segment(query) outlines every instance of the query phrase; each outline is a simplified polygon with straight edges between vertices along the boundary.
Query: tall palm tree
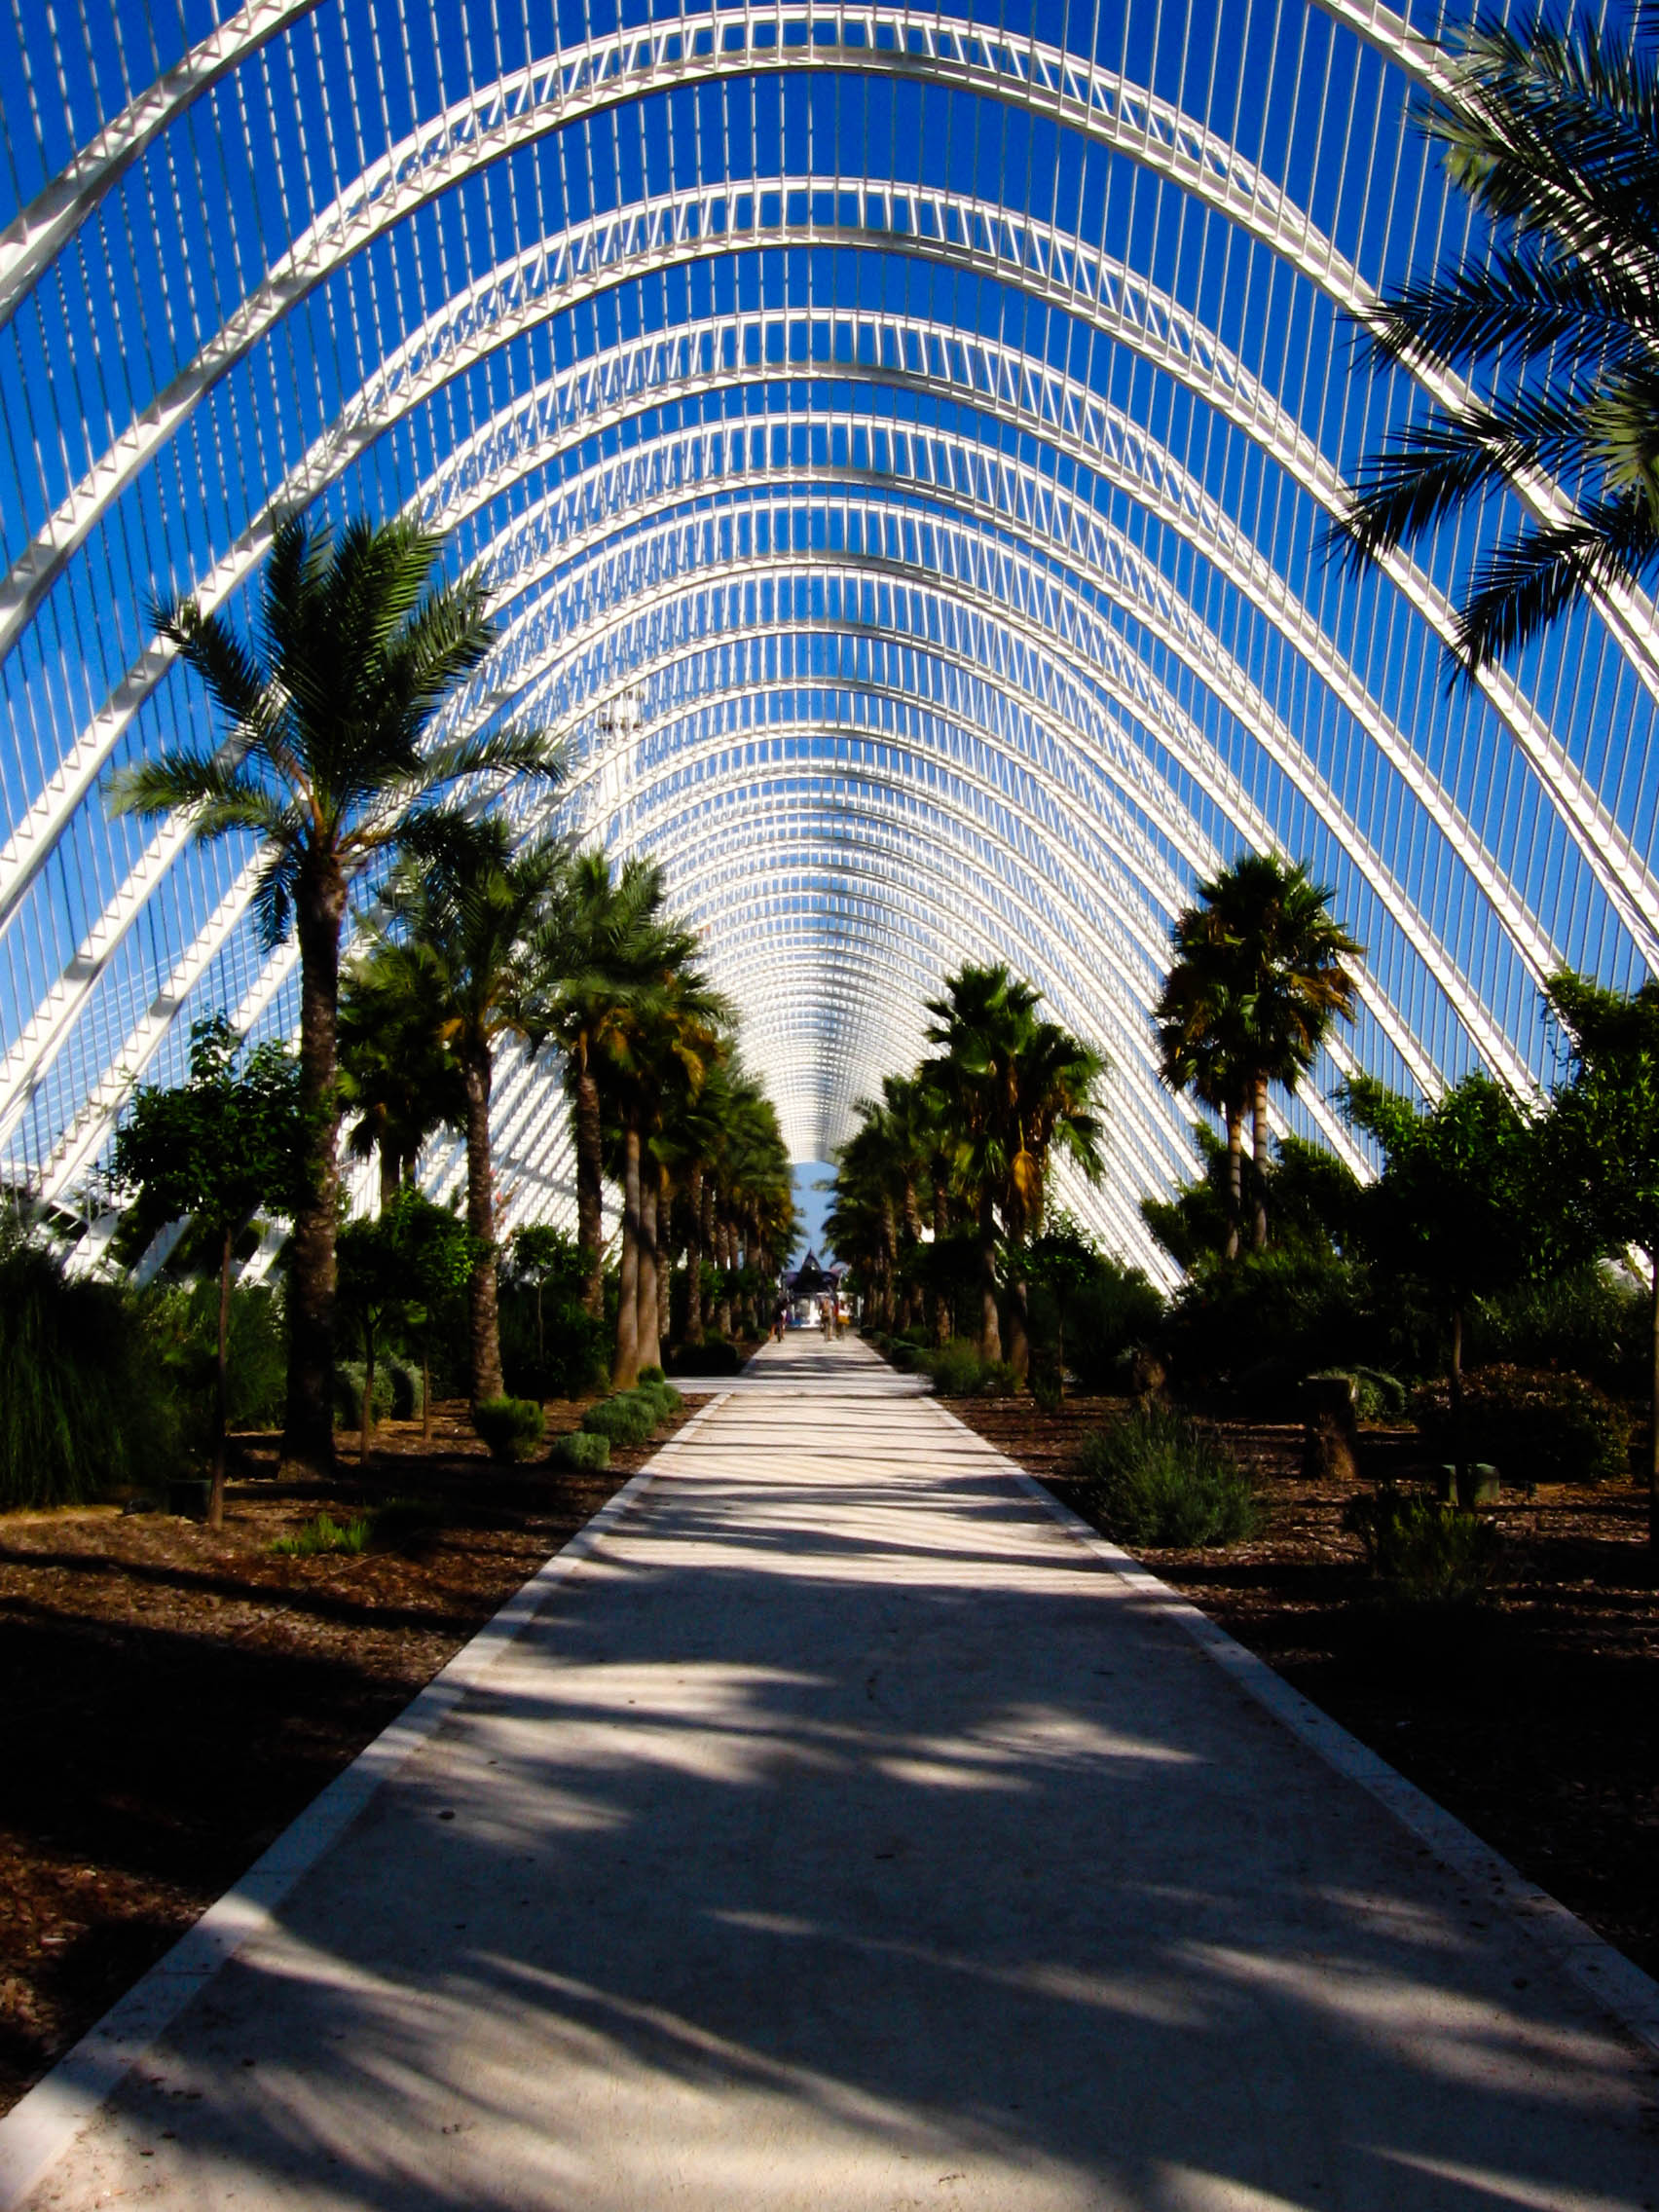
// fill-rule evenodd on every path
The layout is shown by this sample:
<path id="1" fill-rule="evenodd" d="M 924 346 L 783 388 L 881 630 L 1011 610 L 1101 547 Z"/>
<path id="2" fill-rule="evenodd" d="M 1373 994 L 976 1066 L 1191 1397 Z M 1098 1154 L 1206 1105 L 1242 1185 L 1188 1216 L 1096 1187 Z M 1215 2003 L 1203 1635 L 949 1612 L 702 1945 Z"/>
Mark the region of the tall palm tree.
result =
<path id="1" fill-rule="evenodd" d="M 1003 967 L 965 967 L 947 980 L 943 997 L 928 1003 L 928 1039 L 943 1051 L 922 1065 L 921 1076 L 944 1100 L 955 1124 L 954 1167 L 957 1181 L 977 1209 L 980 1244 L 981 1359 L 999 1361 L 1003 1350 L 996 1294 L 999 1242 L 1015 1255 L 1041 1225 L 1050 1152 L 1057 1142 L 1092 1181 L 1102 1172 L 1102 1128 L 1095 1098 L 1106 1066 L 1102 1055 L 1037 1013 L 1042 994 Z M 1011 1355 L 1017 1375 L 1028 1361 L 1024 1284 L 1016 1266 L 1011 1284 Z"/>
<path id="2" fill-rule="evenodd" d="M 1453 369 L 1468 395 L 1432 403 L 1366 459 L 1333 533 L 1335 544 L 1359 563 L 1419 539 L 1444 518 L 1525 477 L 1553 480 L 1571 504 L 1567 515 L 1539 521 L 1515 504 L 1463 583 L 1453 645 L 1459 667 L 1471 674 L 1535 635 L 1573 602 L 1620 584 L 1648 586 L 1659 567 L 1659 74 L 1649 56 L 1601 31 L 1587 12 L 1570 28 L 1481 26 L 1448 50 L 1441 80 L 1421 118 L 1453 183 L 1484 216 L 1492 238 L 1444 269 L 1390 287 L 1361 320 L 1372 352 L 1380 359 Z"/>
<path id="3" fill-rule="evenodd" d="M 474 1405 L 502 1395 L 496 1255 L 497 1211 L 490 1117 L 496 1052 L 506 1036 L 530 1040 L 536 1034 L 541 932 L 548 910 L 556 905 L 570 855 L 561 840 L 543 835 L 514 851 L 511 827 L 498 814 L 481 822 L 473 838 L 456 855 L 401 870 L 389 893 L 367 966 L 371 983 L 387 995 L 429 1010 L 434 1041 L 451 1052 L 460 1070 L 461 1118 L 467 1152 L 467 1216 L 477 1254 L 469 1289 L 471 1386 Z"/>
<path id="4" fill-rule="evenodd" d="M 308 1160 L 290 1245 L 287 1311 L 290 1340 L 283 1460 L 323 1470 L 332 1466 L 339 1105 L 335 1086 L 340 946 L 352 879 L 396 852 L 430 855 L 457 848 L 470 829 L 460 803 L 466 785 L 485 774 L 559 779 L 564 757 L 542 731 L 516 728 L 433 740 L 431 724 L 447 698 L 483 658 L 494 639 L 478 575 L 446 584 L 435 576 L 442 542 L 401 519 L 379 527 L 355 520 L 333 538 L 293 518 L 278 527 L 266 567 L 251 644 L 223 617 L 183 599 L 154 610 L 158 628 L 205 685 L 226 725 L 220 749 L 185 744 L 114 776 L 107 795 L 112 812 L 150 815 L 185 810 L 198 839 L 248 834 L 264 849 L 253 904 L 264 939 L 273 945 L 297 926 L 301 966 L 301 1094 L 307 1117 Z"/>
<path id="5" fill-rule="evenodd" d="M 1159 1005 L 1161 1061 L 1166 1081 L 1189 1088 L 1227 1116 L 1231 1197 L 1235 1226 L 1241 1218 L 1239 1122 L 1245 1102 L 1251 1114 L 1254 1198 L 1253 1249 L 1266 1245 L 1270 1088 L 1274 1082 L 1293 1094 L 1336 1020 L 1351 1020 L 1358 1005 L 1357 964 L 1365 950 L 1330 913 L 1331 889 L 1314 884 L 1304 864 L 1289 865 L 1274 854 L 1247 854 L 1198 886 L 1198 903 L 1178 916 L 1171 933 L 1176 959 Z M 1229 1257 L 1238 1248 L 1235 1234 L 1229 1240 Z"/>
<path id="6" fill-rule="evenodd" d="M 381 1209 L 386 1212 L 402 1189 L 414 1187 L 418 1159 L 426 1142 L 444 1123 L 464 1124 L 461 1066 L 439 1036 L 433 1009 L 426 994 L 413 1000 L 373 972 L 372 964 L 360 959 L 344 968 L 338 1018 L 339 1094 L 350 1126 L 347 1133 L 348 1152 L 359 1161 L 378 1156 Z"/>
<path id="7" fill-rule="evenodd" d="M 563 1049 L 571 1108 L 576 1183 L 578 1243 L 586 1264 L 582 1305 L 595 1319 L 602 1313 L 604 1289 L 603 1165 L 603 1109 L 599 1072 L 610 1041 L 626 1031 L 637 1003 L 654 988 L 663 968 L 667 891 L 657 864 L 631 858 L 613 879 L 609 860 L 600 851 L 578 855 L 571 869 L 564 896 L 547 919 L 540 955 L 544 977 L 537 1034 Z"/>

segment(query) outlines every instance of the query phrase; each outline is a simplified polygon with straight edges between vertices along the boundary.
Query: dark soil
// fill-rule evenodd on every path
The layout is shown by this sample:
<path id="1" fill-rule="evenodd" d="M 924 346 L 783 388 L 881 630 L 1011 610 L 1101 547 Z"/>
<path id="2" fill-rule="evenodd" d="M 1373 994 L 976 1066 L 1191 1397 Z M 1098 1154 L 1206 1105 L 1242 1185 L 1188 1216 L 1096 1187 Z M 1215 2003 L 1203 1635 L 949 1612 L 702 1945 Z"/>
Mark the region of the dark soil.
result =
<path id="1" fill-rule="evenodd" d="M 594 1476 L 491 1465 L 460 1405 L 435 1408 L 429 1443 L 416 1421 L 382 1424 L 367 1479 L 358 1477 L 353 1438 L 342 1437 L 342 1471 L 327 1488 L 275 1482 L 275 1439 L 240 1439 L 224 1530 L 113 1506 L 0 1516 L 0 2111 L 9 2107 L 258 1855 L 540 1565 L 665 1441 L 612 1453 L 609 1469 Z M 418 1497 L 434 1517 L 426 1529 L 358 1556 L 282 1557 L 270 1546 L 325 1509 L 341 1523 L 389 1497 Z M 581 1406 L 553 1404 L 549 1431 L 575 1426 Z"/>
<path id="2" fill-rule="evenodd" d="M 1225 1550 L 1137 1552 L 1147 1565 L 1651 1974 L 1659 1971 L 1659 1589 L 1646 1540 L 1646 1496 L 1637 1485 L 1540 1488 L 1532 1498 L 1505 1492 L 1494 1514 L 1505 1540 L 1496 1576 L 1479 1602 L 1446 1609 L 1387 1604 L 1340 1522 L 1351 1490 L 1309 1481 L 1301 1474 L 1301 1429 L 1224 1421 L 1216 1424 L 1254 1472 L 1265 1518 L 1257 1538 Z M 1079 1438 L 1123 1411 L 1121 1401 L 1078 1398 L 1051 1415 L 1022 1399 L 952 1401 L 952 1411 L 1098 1526 L 1088 1493 L 1064 1477 Z M 1362 1438 L 1361 1477 L 1412 1472 L 1413 1434 L 1378 1430 Z"/>

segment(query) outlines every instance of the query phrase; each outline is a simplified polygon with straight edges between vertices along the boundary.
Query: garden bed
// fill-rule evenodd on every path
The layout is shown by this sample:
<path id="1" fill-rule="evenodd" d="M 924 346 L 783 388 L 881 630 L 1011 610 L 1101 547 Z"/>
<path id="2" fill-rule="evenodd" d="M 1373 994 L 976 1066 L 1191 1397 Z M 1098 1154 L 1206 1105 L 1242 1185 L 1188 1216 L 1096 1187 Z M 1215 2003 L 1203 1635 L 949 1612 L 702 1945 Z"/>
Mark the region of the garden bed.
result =
<path id="1" fill-rule="evenodd" d="M 354 1437 L 341 1436 L 341 1475 L 326 1488 L 274 1482 L 275 1439 L 240 1439 L 223 1532 L 168 1516 L 105 1507 L 0 1516 L 0 1770 L 7 1780 L 0 1819 L 0 2110 L 6 2109 L 205 1908 L 507 1599 L 697 1408 L 695 1399 L 645 1447 L 612 1451 L 609 1468 L 592 1475 L 492 1466 L 460 1405 L 436 1408 L 429 1443 L 416 1421 L 382 1424 L 367 1481 L 357 1479 Z M 270 1547 L 324 1510 L 341 1523 L 393 1494 L 431 1507 L 433 1524 L 357 1556 L 283 1557 Z M 581 1406 L 552 1404 L 549 1432 L 574 1427 Z"/>
<path id="2" fill-rule="evenodd" d="M 1541 1489 L 1532 1500 L 1506 1491 L 1494 1514 L 1505 1539 L 1495 1579 L 1480 1604 L 1444 1611 L 1391 1607 L 1380 1602 L 1354 1540 L 1340 1528 L 1349 1490 L 1308 1482 L 1300 1473 L 1300 1429 L 1230 1422 L 1217 1424 L 1256 1475 L 1264 1521 L 1257 1537 L 1225 1551 L 1139 1551 L 1146 1564 L 1650 1973 L 1659 1974 L 1659 1599 L 1646 1539 L 1646 1494 L 1635 1484 Z M 953 1401 L 951 1410 L 1087 1517 L 1088 1502 L 1062 1475 L 1081 1436 L 1122 1409 L 1118 1401 L 1080 1398 L 1048 1415 L 1024 1399 Z M 1410 1431 L 1366 1432 L 1361 1472 L 1408 1472 L 1416 1446 Z"/>

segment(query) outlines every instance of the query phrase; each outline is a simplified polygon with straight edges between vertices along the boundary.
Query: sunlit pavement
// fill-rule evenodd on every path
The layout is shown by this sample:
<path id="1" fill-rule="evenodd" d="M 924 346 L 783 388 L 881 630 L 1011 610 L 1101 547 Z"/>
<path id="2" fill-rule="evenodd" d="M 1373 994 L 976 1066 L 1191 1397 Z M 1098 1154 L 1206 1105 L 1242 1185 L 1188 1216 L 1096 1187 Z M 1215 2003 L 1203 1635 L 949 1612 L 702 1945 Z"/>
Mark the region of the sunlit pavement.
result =
<path id="1" fill-rule="evenodd" d="M 560 2207 L 560 2212 L 930 2207 L 1006 2212 L 1131 2206 L 1200 2212 L 1388 2207 L 1602 2212 L 1659 2203 L 1654 2068 L 1518 1930 L 1457 1883 L 1368 1795 L 1322 1765 L 1198 1648 L 1014 1487 L 989 1451 L 853 1342 L 789 1339 L 677 1448 L 634 1513 L 289 1899 L 276 1933 L 256 1938 L 192 2005 L 162 2047 L 35 2194 L 38 2206 Z"/>

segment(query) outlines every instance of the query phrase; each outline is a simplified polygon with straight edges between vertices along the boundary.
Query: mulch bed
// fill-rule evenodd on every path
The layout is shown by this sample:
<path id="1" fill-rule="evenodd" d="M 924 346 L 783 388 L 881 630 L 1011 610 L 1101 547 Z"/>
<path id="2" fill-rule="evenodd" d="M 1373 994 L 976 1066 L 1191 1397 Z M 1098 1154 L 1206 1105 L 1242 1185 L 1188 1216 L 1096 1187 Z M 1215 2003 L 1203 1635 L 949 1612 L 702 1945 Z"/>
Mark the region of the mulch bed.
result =
<path id="1" fill-rule="evenodd" d="M 666 1440 L 670 1427 L 594 1475 L 492 1467 L 460 1404 L 436 1407 L 429 1443 L 416 1421 L 382 1424 L 367 1480 L 357 1478 L 353 1438 L 343 1435 L 341 1473 L 327 1488 L 275 1482 L 276 1439 L 242 1439 L 223 1532 L 157 1513 L 123 1515 L 116 1506 L 0 1516 L 0 2111 L 7 2109 L 245 1868 L 464 1642 Z M 270 1545 L 326 1509 L 339 1523 L 392 1495 L 431 1501 L 438 1524 L 399 1544 L 351 1556 L 281 1557 Z M 575 1426 L 581 1405 L 552 1405 L 549 1432 Z"/>
<path id="2" fill-rule="evenodd" d="M 1387 1604 L 1368 1575 L 1357 1542 L 1340 1530 L 1350 1490 L 1312 1483 L 1300 1473 L 1301 1429 L 1218 1421 L 1234 1451 L 1253 1467 L 1266 1516 L 1257 1538 L 1224 1551 L 1139 1551 L 1146 1564 L 1647 1972 L 1659 1975 L 1659 1589 L 1646 1540 L 1646 1493 L 1636 1485 L 1541 1488 L 1532 1499 L 1507 1491 L 1494 1511 L 1505 1540 L 1495 1580 L 1480 1603 L 1444 1610 Z M 1089 1500 L 1064 1474 L 1080 1436 L 1120 1413 L 1122 1401 L 1080 1398 L 1048 1415 L 1025 1400 L 952 1401 L 952 1410 L 1088 1520 Z M 1411 1473 L 1416 1439 L 1401 1431 L 1365 1434 L 1360 1474 Z"/>

